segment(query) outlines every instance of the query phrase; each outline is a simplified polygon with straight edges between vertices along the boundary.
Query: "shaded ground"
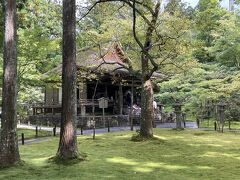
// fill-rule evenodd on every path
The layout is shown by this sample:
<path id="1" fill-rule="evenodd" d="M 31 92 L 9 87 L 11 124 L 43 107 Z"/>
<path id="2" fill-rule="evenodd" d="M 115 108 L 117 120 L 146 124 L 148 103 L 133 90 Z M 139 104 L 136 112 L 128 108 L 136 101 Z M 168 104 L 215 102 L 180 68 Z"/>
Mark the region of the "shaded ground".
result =
<path id="1" fill-rule="evenodd" d="M 57 150 L 58 138 L 51 138 L 49 142 L 34 143 L 27 146 L 21 146 L 20 149 L 22 158 L 25 162 L 24 166 L 0 170 L 0 179 L 79 179 L 83 180 L 108 179 L 144 180 L 149 179 L 232 179 L 239 179 L 240 175 L 240 134 L 236 133 L 223 133 L 191 130 L 177 131 L 169 129 L 154 129 L 154 133 L 158 139 L 156 140 L 141 142 L 133 142 L 129 140 L 134 132 L 120 132 L 114 133 L 98 134 L 96 140 L 92 140 L 89 136 L 80 136 L 78 144 L 79 150 L 87 155 L 87 160 L 79 163 L 66 166 L 53 164 L 48 161 L 49 157 L 54 156 Z"/>
<path id="2" fill-rule="evenodd" d="M 18 139 L 21 139 L 22 135 L 23 132 L 24 134 L 24 136 L 25 140 L 32 139 L 33 139 L 37 136 L 36 135 L 35 127 L 28 128 L 24 127 L 26 128 L 19 128 L 17 129 Z M 47 137 L 52 135 L 52 132 L 43 130 L 39 130 L 38 133 L 38 137 Z"/>
<path id="3" fill-rule="evenodd" d="M 174 128 L 176 127 L 176 123 L 159 123 L 158 125 L 157 123 L 157 128 Z M 129 131 L 130 129 L 129 125 L 128 127 L 111 127 L 110 130 L 112 132 L 125 131 Z M 18 125 L 18 128 L 35 130 L 36 128 L 36 126 L 31 125 L 31 126 L 24 124 L 20 124 L 22 125 Z M 194 122 L 187 122 L 186 124 L 186 128 L 197 128 L 196 123 Z M 41 126 L 43 127 L 37 127 L 43 131 L 46 131 L 53 132 L 53 127 L 47 127 Z M 108 129 L 106 128 L 102 128 L 100 129 L 96 129 L 96 134 L 99 134 L 108 132 Z M 83 130 L 83 134 L 92 134 L 93 130 L 91 129 L 87 130 Z M 56 133 L 60 134 L 60 128 L 57 127 L 56 129 Z M 78 135 L 82 134 L 81 133 L 80 129 L 78 129 L 77 132 Z M 134 126 L 134 130 L 139 129 L 139 126 Z"/>
<path id="4" fill-rule="evenodd" d="M 25 136 L 25 144 L 29 144 L 37 142 L 47 141 L 50 140 L 50 137 L 53 136 L 53 128 L 51 127 L 39 127 L 38 138 L 35 137 L 36 133 L 35 131 L 36 127 L 23 124 L 19 125 L 18 126 L 18 133 L 19 145 L 23 144 L 22 143 L 21 138 L 21 133 L 27 134 Z M 206 131 L 213 131 L 215 130 L 211 127 L 203 128 L 197 128 L 197 126 L 195 122 L 188 122 L 184 125 L 186 125 L 185 129 L 192 129 Z M 171 129 L 176 127 L 176 124 L 174 123 L 159 123 L 156 128 L 166 128 Z M 110 132 L 115 132 L 130 131 L 130 127 L 111 127 L 110 130 Z M 106 133 L 108 132 L 108 128 L 103 128 L 99 129 L 96 129 L 95 132 L 97 134 L 101 134 Z M 90 130 L 83 130 L 83 135 L 92 135 L 93 133 L 93 129 L 88 129 Z M 223 130 L 226 132 L 233 132 L 240 133 L 240 130 L 238 129 L 232 129 L 230 130 L 228 129 Z M 56 134 L 59 134 L 60 132 L 60 128 L 57 128 L 56 130 Z M 81 132 L 78 128 L 77 134 L 81 136 Z M 135 126 L 134 129 L 134 131 L 140 128 L 138 127 L 140 126 Z M 25 129 L 20 129 L 23 128 Z"/>
<path id="5" fill-rule="evenodd" d="M 28 145 L 29 144 L 41 142 L 45 141 L 49 141 L 51 139 L 48 137 L 44 138 L 39 138 L 29 139 L 24 141 L 24 145 Z M 21 145 L 22 145 L 22 141 L 19 141 L 18 144 Z"/>
<path id="6" fill-rule="evenodd" d="M 200 123 L 200 127 L 203 128 L 207 128 L 214 129 L 214 124 L 215 120 L 211 119 L 212 120 L 207 121 L 209 120 L 205 120 Z M 233 131 L 240 130 L 240 122 L 235 121 L 231 121 L 230 124 L 230 130 L 235 130 Z M 229 121 L 225 121 L 224 126 L 224 128 L 225 130 L 229 130 Z"/>

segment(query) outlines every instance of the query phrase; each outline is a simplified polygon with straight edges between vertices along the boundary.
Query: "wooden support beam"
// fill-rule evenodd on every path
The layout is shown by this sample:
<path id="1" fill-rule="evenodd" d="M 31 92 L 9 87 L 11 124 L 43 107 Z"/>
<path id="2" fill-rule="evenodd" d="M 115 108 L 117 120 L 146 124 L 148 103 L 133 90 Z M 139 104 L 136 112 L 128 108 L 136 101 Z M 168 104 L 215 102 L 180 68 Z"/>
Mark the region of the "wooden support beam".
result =
<path id="1" fill-rule="evenodd" d="M 105 83 L 105 87 L 104 85 L 105 88 L 104 95 L 105 98 L 108 98 L 108 87 Z"/>
<path id="2" fill-rule="evenodd" d="M 123 91 L 122 84 L 120 81 L 119 86 L 119 114 L 122 115 L 123 113 Z"/>
<path id="3" fill-rule="evenodd" d="M 80 100 L 83 99 L 87 99 L 87 86 L 86 81 L 81 81 L 79 84 L 79 96 Z M 80 108 L 81 110 L 81 115 L 84 116 L 86 115 L 86 106 L 81 104 Z"/>
<path id="4" fill-rule="evenodd" d="M 133 102 L 134 94 L 134 88 L 133 84 L 134 86 L 134 81 L 132 77 L 131 95 L 131 104 L 129 116 L 130 124 L 131 131 L 133 131 L 133 104 L 134 100 Z"/>
<path id="5" fill-rule="evenodd" d="M 47 101 L 47 95 L 46 86 L 44 89 L 44 102 L 46 105 Z"/>

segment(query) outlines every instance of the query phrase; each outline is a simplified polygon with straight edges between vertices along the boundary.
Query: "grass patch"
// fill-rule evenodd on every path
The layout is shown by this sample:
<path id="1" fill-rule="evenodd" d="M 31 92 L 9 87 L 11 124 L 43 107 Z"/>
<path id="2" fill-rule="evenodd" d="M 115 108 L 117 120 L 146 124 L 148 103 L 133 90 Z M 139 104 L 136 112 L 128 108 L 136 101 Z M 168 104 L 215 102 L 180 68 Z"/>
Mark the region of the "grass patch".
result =
<path id="1" fill-rule="evenodd" d="M 236 133 L 227 133 L 205 132 L 193 130 L 175 131 L 167 129 L 154 129 L 154 136 L 157 140 L 135 142 L 131 141 L 131 137 L 133 136 L 134 132 L 109 133 L 96 136 L 96 140 L 92 140 L 89 136 L 82 136 L 78 138 L 78 145 L 80 153 L 84 152 L 87 156 L 85 161 L 75 163 L 66 165 L 57 164 L 49 161 L 49 158 L 56 155 L 58 143 L 58 137 L 53 137 L 49 142 L 34 143 L 29 145 L 21 146 L 20 150 L 22 158 L 26 164 L 22 166 L 0 170 L 0 179 L 60 179 L 103 180 L 107 179 L 132 180 L 141 180 L 150 179 L 150 180 L 167 179 L 239 179 L 240 175 L 239 166 L 240 156 L 240 134 Z"/>
<path id="2" fill-rule="evenodd" d="M 182 131 L 186 129 L 182 128 L 172 128 L 172 130 L 177 131 Z"/>
<path id="3" fill-rule="evenodd" d="M 65 165 L 67 166 L 79 163 L 80 162 L 86 160 L 86 158 L 87 156 L 80 153 L 79 154 L 78 152 L 77 157 L 73 157 L 72 159 L 65 160 L 67 159 L 63 159 L 57 156 L 50 157 L 49 159 L 49 163 L 55 163 L 57 165 Z"/>
<path id="4" fill-rule="evenodd" d="M 207 121 L 209 120 L 205 120 L 200 123 L 200 128 L 210 128 L 214 129 L 214 123 L 215 121 L 211 119 L 212 120 Z M 240 130 L 240 122 L 235 122 L 237 121 L 232 122 L 231 120 L 230 125 L 230 129 L 235 130 Z M 229 129 L 229 122 L 227 121 L 225 121 L 224 125 L 224 129 Z"/>
<path id="5" fill-rule="evenodd" d="M 35 130 L 27 129 L 17 129 L 18 140 L 21 140 L 21 134 L 24 133 L 24 137 L 26 141 L 28 139 L 32 139 L 36 138 L 36 132 Z M 38 137 L 47 137 L 52 136 L 52 132 L 40 130 L 38 130 Z"/>
<path id="6" fill-rule="evenodd" d="M 207 133 L 203 132 L 202 132 L 197 132 L 192 135 L 199 136 L 207 135 Z"/>

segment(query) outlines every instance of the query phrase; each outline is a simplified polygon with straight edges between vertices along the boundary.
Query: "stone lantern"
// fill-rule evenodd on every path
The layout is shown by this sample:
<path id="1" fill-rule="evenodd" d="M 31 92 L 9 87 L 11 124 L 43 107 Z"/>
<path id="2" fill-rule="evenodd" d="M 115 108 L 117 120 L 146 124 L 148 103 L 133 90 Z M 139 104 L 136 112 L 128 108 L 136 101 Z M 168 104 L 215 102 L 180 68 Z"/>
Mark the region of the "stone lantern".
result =
<path id="1" fill-rule="evenodd" d="M 176 103 L 172 106 L 174 107 L 174 111 L 176 115 L 176 128 L 182 128 L 181 124 L 182 116 L 182 111 L 181 107 L 182 109 L 182 104 L 180 103 Z"/>
<path id="2" fill-rule="evenodd" d="M 164 108 L 163 104 L 159 103 L 157 103 L 158 110 L 158 114 L 160 114 L 160 121 L 163 122 L 164 122 L 163 113 L 163 108 Z"/>
<path id="3" fill-rule="evenodd" d="M 163 111 L 164 105 L 160 103 L 157 103 L 157 107 L 158 107 L 160 113 L 164 112 Z"/>

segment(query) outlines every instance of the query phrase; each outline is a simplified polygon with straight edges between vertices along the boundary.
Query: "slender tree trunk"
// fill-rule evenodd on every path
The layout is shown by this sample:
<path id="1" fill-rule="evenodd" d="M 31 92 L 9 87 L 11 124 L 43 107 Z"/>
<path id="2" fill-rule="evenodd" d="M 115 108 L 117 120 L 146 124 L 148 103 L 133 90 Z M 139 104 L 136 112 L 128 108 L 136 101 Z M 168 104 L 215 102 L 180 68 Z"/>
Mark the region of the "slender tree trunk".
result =
<path id="1" fill-rule="evenodd" d="M 17 61 L 16 38 L 16 0 L 5 0 L 4 3 L 4 18 L 5 22 L 4 29 L 4 52 L 3 83 L 2 106 L 1 134 L 0 145 L 0 166 L 9 166 L 14 165 L 20 162 L 20 157 L 19 153 L 17 136 L 16 132 L 17 126 L 16 105 L 17 91 Z"/>
<path id="2" fill-rule="evenodd" d="M 140 136 L 144 137 L 145 138 L 149 138 L 153 137 L 153 133 L 152 128 L 153 128 L 152 123 L 154 118 L 153 105 L 153 92 L 152 83 L 150 79 L 151 78 L 147 76 L 149 67 L 148 62 L 148 60 L 143 54 L 142 59 L 142 80 L 141 99 L 141 117 L 140 132 Z"/>
<path id="3" fill-rule="evenodd" d="M 76 134 L 77 107 L 76 96 L 76 34 L 75 30 L 76 24 L 75 26 L 76 17 L 75 12 L 76 14 L 76 7 L 75 0 L 63 0 L 63 54 L 62 77 L 62 85 L 63 89 L 62 100 L 62 111 L 61 126 L 60 139 L 58 151 L 57 156 L 61 159 L 67 160 L 69 159 L 73 159 L 78 157 L 77 143 Z"/>
<path id="4" fill-rule="evenodd" d="M 155 6 L 154 13 L 152 16 L 151 25 L 148 26 L 145 37 L 145 42 L 142 51 L 141 61 L 142 69 L 142 82 L 141 103 L 141 119 L 140 132 L 140 136 L 144 137 L 145 138 L 149 138 L 153 137 L 153 129 L 152 131 L 154 118 L 153 103 L 153 89 L 151 80 L 151 76 L 152 74 L 150 72 L 149 61 L 151 61 L 150 57 L 149 56 L 149 52 L 151 48 L 153 33 L 156 28 L 158 16 L 159 16 L 161 0 L 158 0 Z M 154 65 L 152 62 L 150 63 Z"/>

